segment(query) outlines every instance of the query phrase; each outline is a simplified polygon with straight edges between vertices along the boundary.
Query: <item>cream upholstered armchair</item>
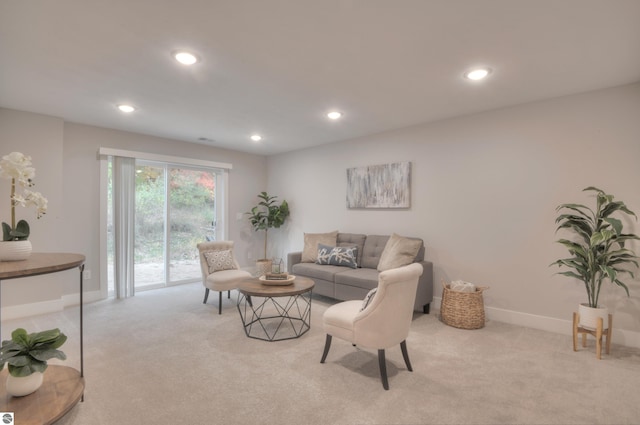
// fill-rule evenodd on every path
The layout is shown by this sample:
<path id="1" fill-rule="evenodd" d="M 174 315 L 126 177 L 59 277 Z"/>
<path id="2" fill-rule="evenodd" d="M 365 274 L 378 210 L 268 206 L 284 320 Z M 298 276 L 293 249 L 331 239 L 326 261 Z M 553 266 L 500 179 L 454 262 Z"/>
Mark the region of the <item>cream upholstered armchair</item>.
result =
<path id="1" fill-rule="evenodd" d="M 219 291 L 219 314 L 221 314 L 222 302 L 222 292 L 227 291 L 230 298 L 230 290 L 237 288 L 237 282 L 243 279 L 251 277 L 250 273 L 240 269 L 233 253 L 234 241 L 214 241 L 212 242 L 204 242 L 197 244 L 200 259 L 202 274 L 202 281 L 205 288 L 205 294 L 203 303 L 206 304 L 210 290 Z"/>
<path id="2" fill-rule="evenodd" d="M 381 378 L 384 389 L 389 389 L 386 367 L 385 349 L 400 344 L 404 360 L 408 370 L 412 371 L 406 345 L 406 341 L 412 319 L 414 302 L 419 278 L 424 270 L 418 262 L 402 267 L 381 272 L 379 276 L 378 286 L 363 301 L 359 300 L 347 301 L 336 304 L 328 308 L 323 315 L 323 326 L 327 336 L 321 363 L 325 362 L 332 340 L 332 336 L 351 342 L 353 345 L 377 350 Z"/>

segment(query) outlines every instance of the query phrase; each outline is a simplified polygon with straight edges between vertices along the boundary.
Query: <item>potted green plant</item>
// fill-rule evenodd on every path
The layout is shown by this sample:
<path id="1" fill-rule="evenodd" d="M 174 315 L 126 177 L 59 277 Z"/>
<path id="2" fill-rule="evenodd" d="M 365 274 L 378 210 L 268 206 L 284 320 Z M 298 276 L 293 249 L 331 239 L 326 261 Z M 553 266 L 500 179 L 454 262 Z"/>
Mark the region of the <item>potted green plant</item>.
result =
<path id="1" fill-rule="evenodd" d="M 260 270 L 265 273 L 269 271 L 271 267 L 271 260 L 267 258 L 267 246 L 268 230 L 271 228 L 278 228 L 282 226 L 290 213 L 288 204 L 285 199 L 278 205 L 277 200 L 277 196 L 271 196 L 266 192 L 262 192 L 257 196 L 261 201 L 248 212 L 249 220 L 255 231 L 265 231 L 264 246 L 264 258 L 257 260 L 257 265 Z"/>
<path id="2" fill-rule="evenodd" d="M 65 360 L 66 356 L 62 351 L 58 350 L 68 339 L 58 328 L 29 334 L 22 327 L 12 331 L 11 340 L 2 341 L 0 351 L 0 371 L 4 368 L 5 362 L 8 366 L 7 393 L 16 396 L 25 396 L 35 391 L 42 385 L 43 375 L 48 366 L 47 361 L 53 358 Z"/>
<path id="3" fill-rule="evenodd" d="M 616 213 L 621 213 L 638 218 L 635 213 L 627 208 L 624 202 L 614 200 L 614 197 L 595 187 L 587 187 L 583 191 L 596 192 L 596 205 L 595 210 L 581 204 L 561 204 L 555 210 L 562 213 L 555 219 L 558 225 L 556 232 L 562 229 L 570 231 L 574 236 L 574 240 L 562 239 L 556 241 L 568 249 L 570 257 L 557 260 L 551 264 L 570 269 L 558 273 L 582 281 L 585 286 L 588 302 L 579 306 L 580 323 L 583 327 L 595 329 L 598 317 L 602 317 L 605 324 L 608 313 L 607 308 L 599 304 L 599 296 L 603 282 L 609 281 L 624 289 L 629 297 L 629 289 L 621 279 L 625 274 L 633 278 L 635 274 L 629 269 L 633 265 L 638 268 L 637 257 L 633 250 L 625 246 L 628 241 L 640 239 L 634 233 L 623 233 L 624 223 L 618 218 L 612 217 Z"/>

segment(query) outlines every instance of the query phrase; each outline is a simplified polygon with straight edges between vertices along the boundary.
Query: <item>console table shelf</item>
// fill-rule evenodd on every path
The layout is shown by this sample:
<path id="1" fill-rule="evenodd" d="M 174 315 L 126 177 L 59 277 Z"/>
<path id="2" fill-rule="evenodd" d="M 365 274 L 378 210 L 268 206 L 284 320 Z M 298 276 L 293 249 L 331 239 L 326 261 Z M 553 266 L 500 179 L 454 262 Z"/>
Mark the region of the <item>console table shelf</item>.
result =
<path id="1" fill-rule="evenodd" d="M 16 424 L 25 425 L 43 425 L 52 424 L 63 416 L 84 397 L 83 322 L 83 275 L 85 256 L 80 254 L 68 253 L 32 253 L 28 259 L 22 261 L 0 262 L 0 283 L 11 279 L 41 275 L 79 268 L 80 304 L 80 371 L 67 366 L 50 365 L 45 372 L 43 384 L 35 393 L 22 397 L 12 397 L 6 393 L 5 384 L 8 372 L 6 368 L 0 373 L 0 412 L 14 412 Z M 1 298 L 0 300 L 0 321 L 1 319 Z M 2 339 L 0 330 L 0 342 Z"/>

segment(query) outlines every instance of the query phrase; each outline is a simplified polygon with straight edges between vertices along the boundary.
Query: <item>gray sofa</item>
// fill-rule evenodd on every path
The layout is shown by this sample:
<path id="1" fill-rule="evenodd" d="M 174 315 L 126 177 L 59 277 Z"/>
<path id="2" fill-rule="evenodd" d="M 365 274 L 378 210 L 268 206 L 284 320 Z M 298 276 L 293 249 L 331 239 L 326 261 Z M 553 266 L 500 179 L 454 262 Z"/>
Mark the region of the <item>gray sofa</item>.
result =
<path id="1" fill-rule="evenodd" d="M 346 300 L 363 299 L 370 290 L 378 286 L 378 275 L 377 266 L 390 235 L 370 235 L 346 233 L 337 233 L 337 247 L 358 246 L 357 261 L 357 269 L 343 266 L 324 265 L 308 262 L 302 262 L 302 251 L 289 253 L 287 259 L 289 273 L 298 276 L 303 276 L 313 279 L 315 283 L 313 293 L 340 300 Z M 433 263 L 424 260 L 424 246 L 423 243 L 414 261 L 420 263 L 423 267 L 423 273 L 419 280 L 414 307 L 414 311 L 421 311 L 428 315 L 433 296 Z"/>

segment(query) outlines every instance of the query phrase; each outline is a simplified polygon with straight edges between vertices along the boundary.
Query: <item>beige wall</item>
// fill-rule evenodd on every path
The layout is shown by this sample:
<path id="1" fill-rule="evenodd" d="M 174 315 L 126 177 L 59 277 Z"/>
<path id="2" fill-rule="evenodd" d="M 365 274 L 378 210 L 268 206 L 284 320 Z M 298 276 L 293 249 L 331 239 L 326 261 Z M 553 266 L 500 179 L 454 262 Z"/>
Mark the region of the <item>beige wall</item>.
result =
<path id="1" fill-rule="evenodd" d="M 259 236 L 247 230 L 247 219 L 236 220 L 236 215 L 250 209 L 258 193 L 266 188 L 266 157 L 132 133 L 66 122 L 58 118 L 0 108 L 0 154 L 4 155 L 16 150 L 32 156 L 36 171 L 37 189 L 49 199 L 49 212 L 42 220 L 29 219 L 32 229 L 31 240 L 35 251 L 62 251 L 83 253 L 87 257 L 86 269 L 91 270 L 92 279 L 85 282 L 85 291 L 100 292 L 100 237 L 99 228 L 100 206 L 100 171 L 98 149 L 104 147 L 229 163 L 234 167 L 229 173 L 229 238 L 236 241 L 239 261 L 246 266 L 250 257 L 255 258 L 254 249 Z M 78 281 L 75 274 L 61 274 L 35 278 L 35 284 L 25 285 L 26 279 L 3 282 L 2 308 L 42 302 L 34 311 L 55 311 L 60 305 L 62 296 L 78 293 Z M 0 218 L 5 221 L 9 218 L 9 183 L 3 179 L 0 183 Z M 14 310 L 11 315 L 21 315 Z"/>
<path id="2" fill-rule="evenodd" d="M 440 282 L 461 279 L 491 287 L 485 294 L 488 317 L 552 330 L 569 331 L 568 321 L 579 303 L 587 301 L 582 285 L 556 274 L 548 265 L 565 254 L 562 247 L 555 243 L 555 206 L 567 202 L 592 202 L 581 190 L 592 184 L 612 193 L 640 215 L 640 119 L 640 83 L 412 127 L 345 142 L 269 157 L 269 190 L 290 202 L 292 215 L 286 230 L 279 233 L 276 243 L 282 253 L 302 248 L 303 232 L 343 231 L 376 234 L 396 233 L 423 238 L 427 248 L 426 257 L 434 263 L 437 297 L 441 294 Z M 346 168 L 398 161 L 412 161 L 412 207 L 407 210 L 347 210 L 346 205 Z M 615 328 L 631 331 L 617 336 L 614 342 L 640 345 L 640 280 L 630 281 L 631 298 L 627 298 L 623 290 L 609 286 L 602 291 L 602 298 L 615 312 Z M 629 229 L 640 233 L 639 223 L 629 222 Z"/>

